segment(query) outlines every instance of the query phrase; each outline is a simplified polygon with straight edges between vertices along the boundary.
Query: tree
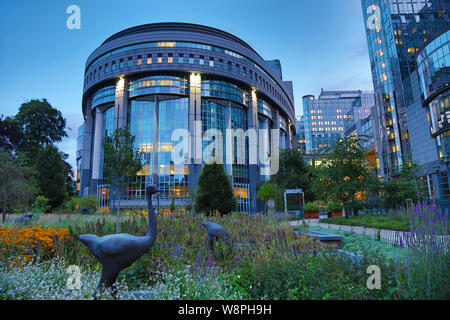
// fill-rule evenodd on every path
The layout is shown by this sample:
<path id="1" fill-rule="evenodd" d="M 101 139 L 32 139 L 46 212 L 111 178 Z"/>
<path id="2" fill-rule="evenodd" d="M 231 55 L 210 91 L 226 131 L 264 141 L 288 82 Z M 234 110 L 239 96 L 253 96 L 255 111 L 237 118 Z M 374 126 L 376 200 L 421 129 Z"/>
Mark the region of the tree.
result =
<path id="1" fill-rule="evenodd" d="M 66 183 L 65 182 L 67 192 L 69 198 L 77 195 L 76 187 L 74 183 L 73 176 L 72 166 L 66 161 L 68 159 L 69 155 L 63 152 L 60 152 L 61 159 L 63 160 L 64 164 L 64 172 Z"/>
<path id="2" fill-rule="evenodd" d="M 200 213 L 204 213 L 208 215 L 217 211 L 220 215 L 229 214 L 236 209 L 237 204 L 229 177 L 226 174 L 222 164 L 214 163 L 210 164 L 204 164 L 198 180 L 198 184 L 196 192 L 194 207 L 195 210 Z"/>
<path id="3" fill-rule="evenodd" d="M 398 178 L 394 180 L 382 183 L 382 189 L 381 187 L 382 197 L 385 202 L 385 206 L 388 210 L 393 208 L 397 213 L 397 209 L 399 205 L 405 205 L 406 199 L 417 200 L 417 195 L 418 191 L 417 186 L 417 179 L 416 175 L 420 168 L 419 164 L 415 162 L 410 162 L 403 158 L 403 164 L 400 170 L 394 170 L 398 174 Z"/>
<path id="4" fill-rule="evenodd" d="M 46 99 L 40 100 L 32 100 L 22 104 L 18 112 L 14 118 L 22 128 L 23 132 L 23 140 L 18 149 L 27 153 L 29 161 L 33 164 L 33 159 L 35 159 L 40 149 L 46 145 L 61 141 L 63 137 L 67 137 L 66 125 L 66 121 L 62 114 L 58 109 L 54 108 L 48 103 Z"/>
<path id="5" fill-rule="evenodd" d="M 22 129 L 19 123 L 13 118 L 9 117 L 3 118 L 3 114 L 0 117 L 0 148 L 9 152 L 13 155 L 17 153 L 20 146 L 23 140 L 23 134 Z"/>
<path id="6" fill-rule="evenodd" d="M 119 229 L 120 199 L 121 191 L 128 185 L 127 176 L 134 176 L 143 168 L 141 154 L 134 146 L 135 137 L 129 131 L 128 127 L 122 127 L 124 128 L 119 128 L 114 131 L 112 139 L 107 137 L 103 138 L 104 158 L 104 164 L 103 168 L 105 180 L 112 188 L 116 188 L 118 192 L 117 218 L 116 223 L 116 234 Z"/>
<path id="7" fill-rule="evenodd" d="M 354 136 L 350 136 L 337 142 L 333 147 L 329 156 L 327 156 L 322 165 L 315 170 L 316 179 L 313 184 L 314 191 L 320 200 L 338 202 L 343 204 L 346 210 L 353 211 L 356 216 L 357 212 L 361 205 L 360 199 L 364 199 L 372 185 L 375 185 L 376 178 L 370 174 L 365 162 L 365 150 L 362 145 L 363 139 Z"/>
<path id="8" fill-rule="evenodd" d="M 305 162 L 300 152 L 296 149 L 284 149 L 280 151 L 279 171 L 272 177 L 271 181 L 277 186 L 277 194 L 275 198 L 275 203 L 277 210 L 284 210 L 284 191 L 287 189 L 302 189 L 305 197 L 305 201 L 312 201 L 314 197 L 312 190 L 312 176 L 310 172 L 310 169 Z"/>
<path id="9" fill-rule="evenodd" d="M 265 201 L 268 202 L 269 210 L 272 211 L 274 206 L 274 200 L 277 196 L 276 185 L 269 181 L 266 181 L 265 183 L 261 185 L 257 193 L 257 198 Z"/>
<path id="10" fill-rule="evenodd" d="M 68 194 L 66 185 L 65 162 L 62 158 L 61 154 L 55 146 L 50 144 L 39 150 L 34 167 L 36 173 L 38 188 L 39 186 L 40 195 L 42 195 L 49 199 L 49 204 L 52 210 L 59 207 L 68 199 Z"/>
<path id="11" fill-rule="evenodd" d="M 2 222 L 4 223 L 6 219 L 6 215 L 7 207 L 11 207 L 17 205 L 25 205 L 32 199 L 35 188 L 29 168 L 24 167 L 20 160 L 21 159 L 15 159 L 7 152 L 1 149 L 0 150 L 0 196 L 2 208 Z"/>

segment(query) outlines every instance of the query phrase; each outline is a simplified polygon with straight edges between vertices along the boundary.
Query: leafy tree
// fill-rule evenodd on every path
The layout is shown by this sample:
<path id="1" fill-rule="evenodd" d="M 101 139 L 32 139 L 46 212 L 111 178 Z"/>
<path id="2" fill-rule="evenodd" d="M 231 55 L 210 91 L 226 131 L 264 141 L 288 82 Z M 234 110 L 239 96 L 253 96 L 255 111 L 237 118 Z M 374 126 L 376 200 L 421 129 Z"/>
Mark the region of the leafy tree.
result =
<path id="1" fill-rule="evenodd" d="M 217 211 L 221 216 L 224 214 L 229 214 L 236 209 L 237 203 L 235 198 L 230 180 L 226 174 L 222 164 L 214 163 L 210 164 L 204 164 L 198 180 L 198 184 L 196 192 L 194 207 L 195 210 L 200 213 L 206 213 L 207 216 Z"/>
<path id="2" fill-rule="evenodd" d="M 357 198 L 365 198 L 372 185 L 376 185 L 376 177 L 370 174 L 365 161 L 365 150 L 361 143 L 365 140 L 355 136 L 351 136 L 341 140 L 333 146 L 330 155 L 326 157 L 323 164 L 315 170 L 316 179 L 313 184 L 314 193 L 322 200 L 343 203 L 345 210 L 353 210 L 354 214 L 357 215 L 357 211 L 360 207 L 361 203 Z"/>
<path id="3" fill-rule="evenodd" d="M 42 195 L 49 199 L 49 204 L 52 210 L 60 206 L 65 202 L 68 197 L 66 186 L 65 163 L 60 153 L 54 145 L 50 144 L 39 150 L 35 163 L 34 168 L 40 193 Z"/>
<path id="4" fill-rule="evenodd" d="M 134 146 L 135 137 L 129 131 L 128 127 L 123 127 L 115 130 L 112 138 L 105 137 L 103 141 L 104 153 L 104 164 L 103 168 L 105 180 L 110 186 L 118 190 L 118 202 L 117 209 L 116 232 L 118 232 L 119 228 L 120 196 L 123 189 L 128 186 L 127 176 L 135 176 L 142 168 L 141 154 Z"/>
<path id="5" fill-rule="evenodd" d="M 259 189 L 257 193 L 257 198 L 266 201 L 273 199 L 276 197 L 276 188 L 274 184 L 268 181 L 266 181 Z"/>
<path id="6" fill-rule="evenodd" d="M 283 193 L 287 189 L 302 189 L 304 193 L 306 201 L 313 201 L 313 195 L 311 187 L 312 181 L 309 169 L 300 152 L 296 149 L 284 149 L 280 152 L 279 171 L 272 177 L 272 181 L 277 185 L 277 189 Z"/>
<path id="7" fill-rule="evenodd" d="M 6 150 L 12 154 L 16 154 L 23 140 L 23 134 L 22 129 L 19 123 L 13 118 L 9 117 L 3 118 L 3 114 L 0 117 L 0 149 Z"/>
<path id="8" fill-rule="evenodd" d="M 62 138 L 67 137 L 66 124 L 66 120 L 58 109 L 54 108 L 48 103 L 46 99 L 40 100 L 32 100 L 22 104 L 18 112 L 15 117 L 15 119 L 22 128 L 23 132 L 23 140 L 20 145 L 20 150 L 26 152 L 30 161 L 36 158 L 40 148 L 44 147 L 45 145 L 60 142 Z"/>
<path id="9" fill-rule="evenodd" d="M 7 207 L 11 207 L 17 205 L 25 205 L 32 199 L 35 188 L 30 170 L 24 166 L 20 159 L 15 159 L 7 152 L 1 149 L 0 150 L 0 200 L 2 207 L 2 221 L 5 223 Z"/>
<path id="10" fill-rule="evenodd" d="M 420 168 L 419 164 L 416 162 L 410 162 L 403 158 L 403 164 L 400 170 L 396 170 L 398 177 L 397 179 L 382 183 L 381 193 L 383 198 L 385 202 L 385 207 L 388 209 L 394 209 L 396 213 L 399 205 L 405 205 L 406 199 L 410 199 L 416 202 L 418 193 L 417 184 L 417 179 L 416 175 Z"/>
<path id="11" fill-rule="evenodd" d="M 68 195 L 68 197 L 72 197 L 76 195 L 77 195 L 77 193 L 73 178 L 73 174 L 72 167 L 66 160 L 68 159 L 69 155 L 63 152 L 60 152 L 61 159 L 63 160 L 64 164 L 64 168 L 65 182 L 66 188 Z"/>

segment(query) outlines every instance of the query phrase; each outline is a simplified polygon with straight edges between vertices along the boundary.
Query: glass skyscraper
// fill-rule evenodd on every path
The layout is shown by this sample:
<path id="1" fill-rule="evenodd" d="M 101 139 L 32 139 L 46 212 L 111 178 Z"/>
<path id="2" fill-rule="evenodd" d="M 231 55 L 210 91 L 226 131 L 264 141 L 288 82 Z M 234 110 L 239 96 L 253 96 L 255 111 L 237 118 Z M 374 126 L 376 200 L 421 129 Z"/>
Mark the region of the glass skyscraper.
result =
<path id="1" fill-rule="evenodd" d="M 416 56 L 419 50 L 433 38 L 435 34 L 443 30 L 449 23 L 450 0 L 361 0 L 366 28 L 366 34 L 369 51 L 374 88 L 378 122 L 374 126 L 380 138 L 381 147 L 377 154 L 380 166 L 380 174 L 387 177 L 394 176 L 405 160 L 409 161 L 413 159 L 412 153 L 421 151 L 413 149 L 410 142 L 410 135 L 415 133 L 409 131 L 408 119 L 413 117 L 408 115 L 410 107 L 414 102 L 414 84 L 410 77 L 417 68 Z M 425 123 L 426 119 L 421 119 L 422 123 Z"/>

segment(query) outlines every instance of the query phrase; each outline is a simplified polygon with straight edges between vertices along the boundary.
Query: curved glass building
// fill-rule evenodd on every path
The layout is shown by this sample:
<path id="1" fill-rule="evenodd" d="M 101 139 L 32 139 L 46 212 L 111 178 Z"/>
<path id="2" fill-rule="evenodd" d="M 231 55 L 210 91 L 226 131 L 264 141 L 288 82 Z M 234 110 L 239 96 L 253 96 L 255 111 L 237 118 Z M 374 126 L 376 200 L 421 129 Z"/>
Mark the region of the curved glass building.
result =
<path id="1" fill-rule="evenodd" d="M 85 118 L 80 170 L 80 195 L 96 194 L 102 206 L 110 206 L 113 195 L 108 185 L 104 184 L 103 167 L 104 162 L 102 140 L 106 137 L 111 137 L 115 129 L 127 126 L 135 137 L 136 146 L 142 152 L 144 167 L 138 175 L 128 178 L 129 185 L 121 196 L 121 204 L 131 207 L 145 205 L 145 184 L 150 181 L 158 184 L 163 191 L 160 196 L 161 206 L 168 205 L 174 197 L 177 205 L 186 204 L 192 191 L 196 189 L 198 177 L 205 159 L 205 152 L 210 145 L 214 145 L 213 156 L 223 157 L 225 170 L 231 179 L 238 202 L 237 211 L 254 213 L 258 211 L 256 196 L 256 185 L 268 178 L 268 171 L 261 166 L 263 155 L 275 154 L 273 148 L 292 147 L 295 137 L 295 117 L 292 82 L 282 80 L 281 65 L 278 60 L 266 61 L 244 41 L 229 33 L 210 27 L 184 23 L 156 23 L 134 27 L 120 32 L 107 39 L 87 59 L 85 70 L 82 111 Z M 250 133 L 241 144 L 233 135 L 230 143 L 208 136 L 208 132 L 220 132 L 225 138 L 229 129 L 256 132 L 256 139 L 250 139 Z M 182 160 L 174 161 L 173 152 L 177 141 L 173 137 L 176 132 L 188 132 L 188 152 Z"/>
<path id="2" fill-rule="evenodd" d="M 440 162 L 436 167 L 439 179 L 438 180 L 436 194 L 439 194 L 441 204 L 445 202 L 447 211 L 450 204 L 450 187 L 449 179 L 450 149 L 450 28 L 448 28 L 437 35 L 425 46 L 420 50 L 417 59 L 417 63 L 421 93 L 424 100 L 423 105 L 426 109 L 430 132 L 436 143 L 438 155 Z"/>

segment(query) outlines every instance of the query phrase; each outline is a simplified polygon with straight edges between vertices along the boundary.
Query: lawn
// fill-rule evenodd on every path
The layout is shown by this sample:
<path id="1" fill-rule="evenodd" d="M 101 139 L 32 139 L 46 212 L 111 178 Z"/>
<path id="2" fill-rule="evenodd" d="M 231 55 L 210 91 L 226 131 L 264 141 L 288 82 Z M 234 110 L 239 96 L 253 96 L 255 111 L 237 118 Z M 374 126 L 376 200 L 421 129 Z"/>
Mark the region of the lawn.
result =
<path id="1" fill-rule="evenodd" d="M 351 216 L 347 218 L 343 217 L 336 217 L 321 219 L 320 222 L 333 224 L 355 226 L 361 226 L 380 229 L 396 230 L 403 231 L 410 231 L 411 227 L 409 217 L 406 215 L 394 215 L 372 214 L 361 214 L 357 216 Z"/>

